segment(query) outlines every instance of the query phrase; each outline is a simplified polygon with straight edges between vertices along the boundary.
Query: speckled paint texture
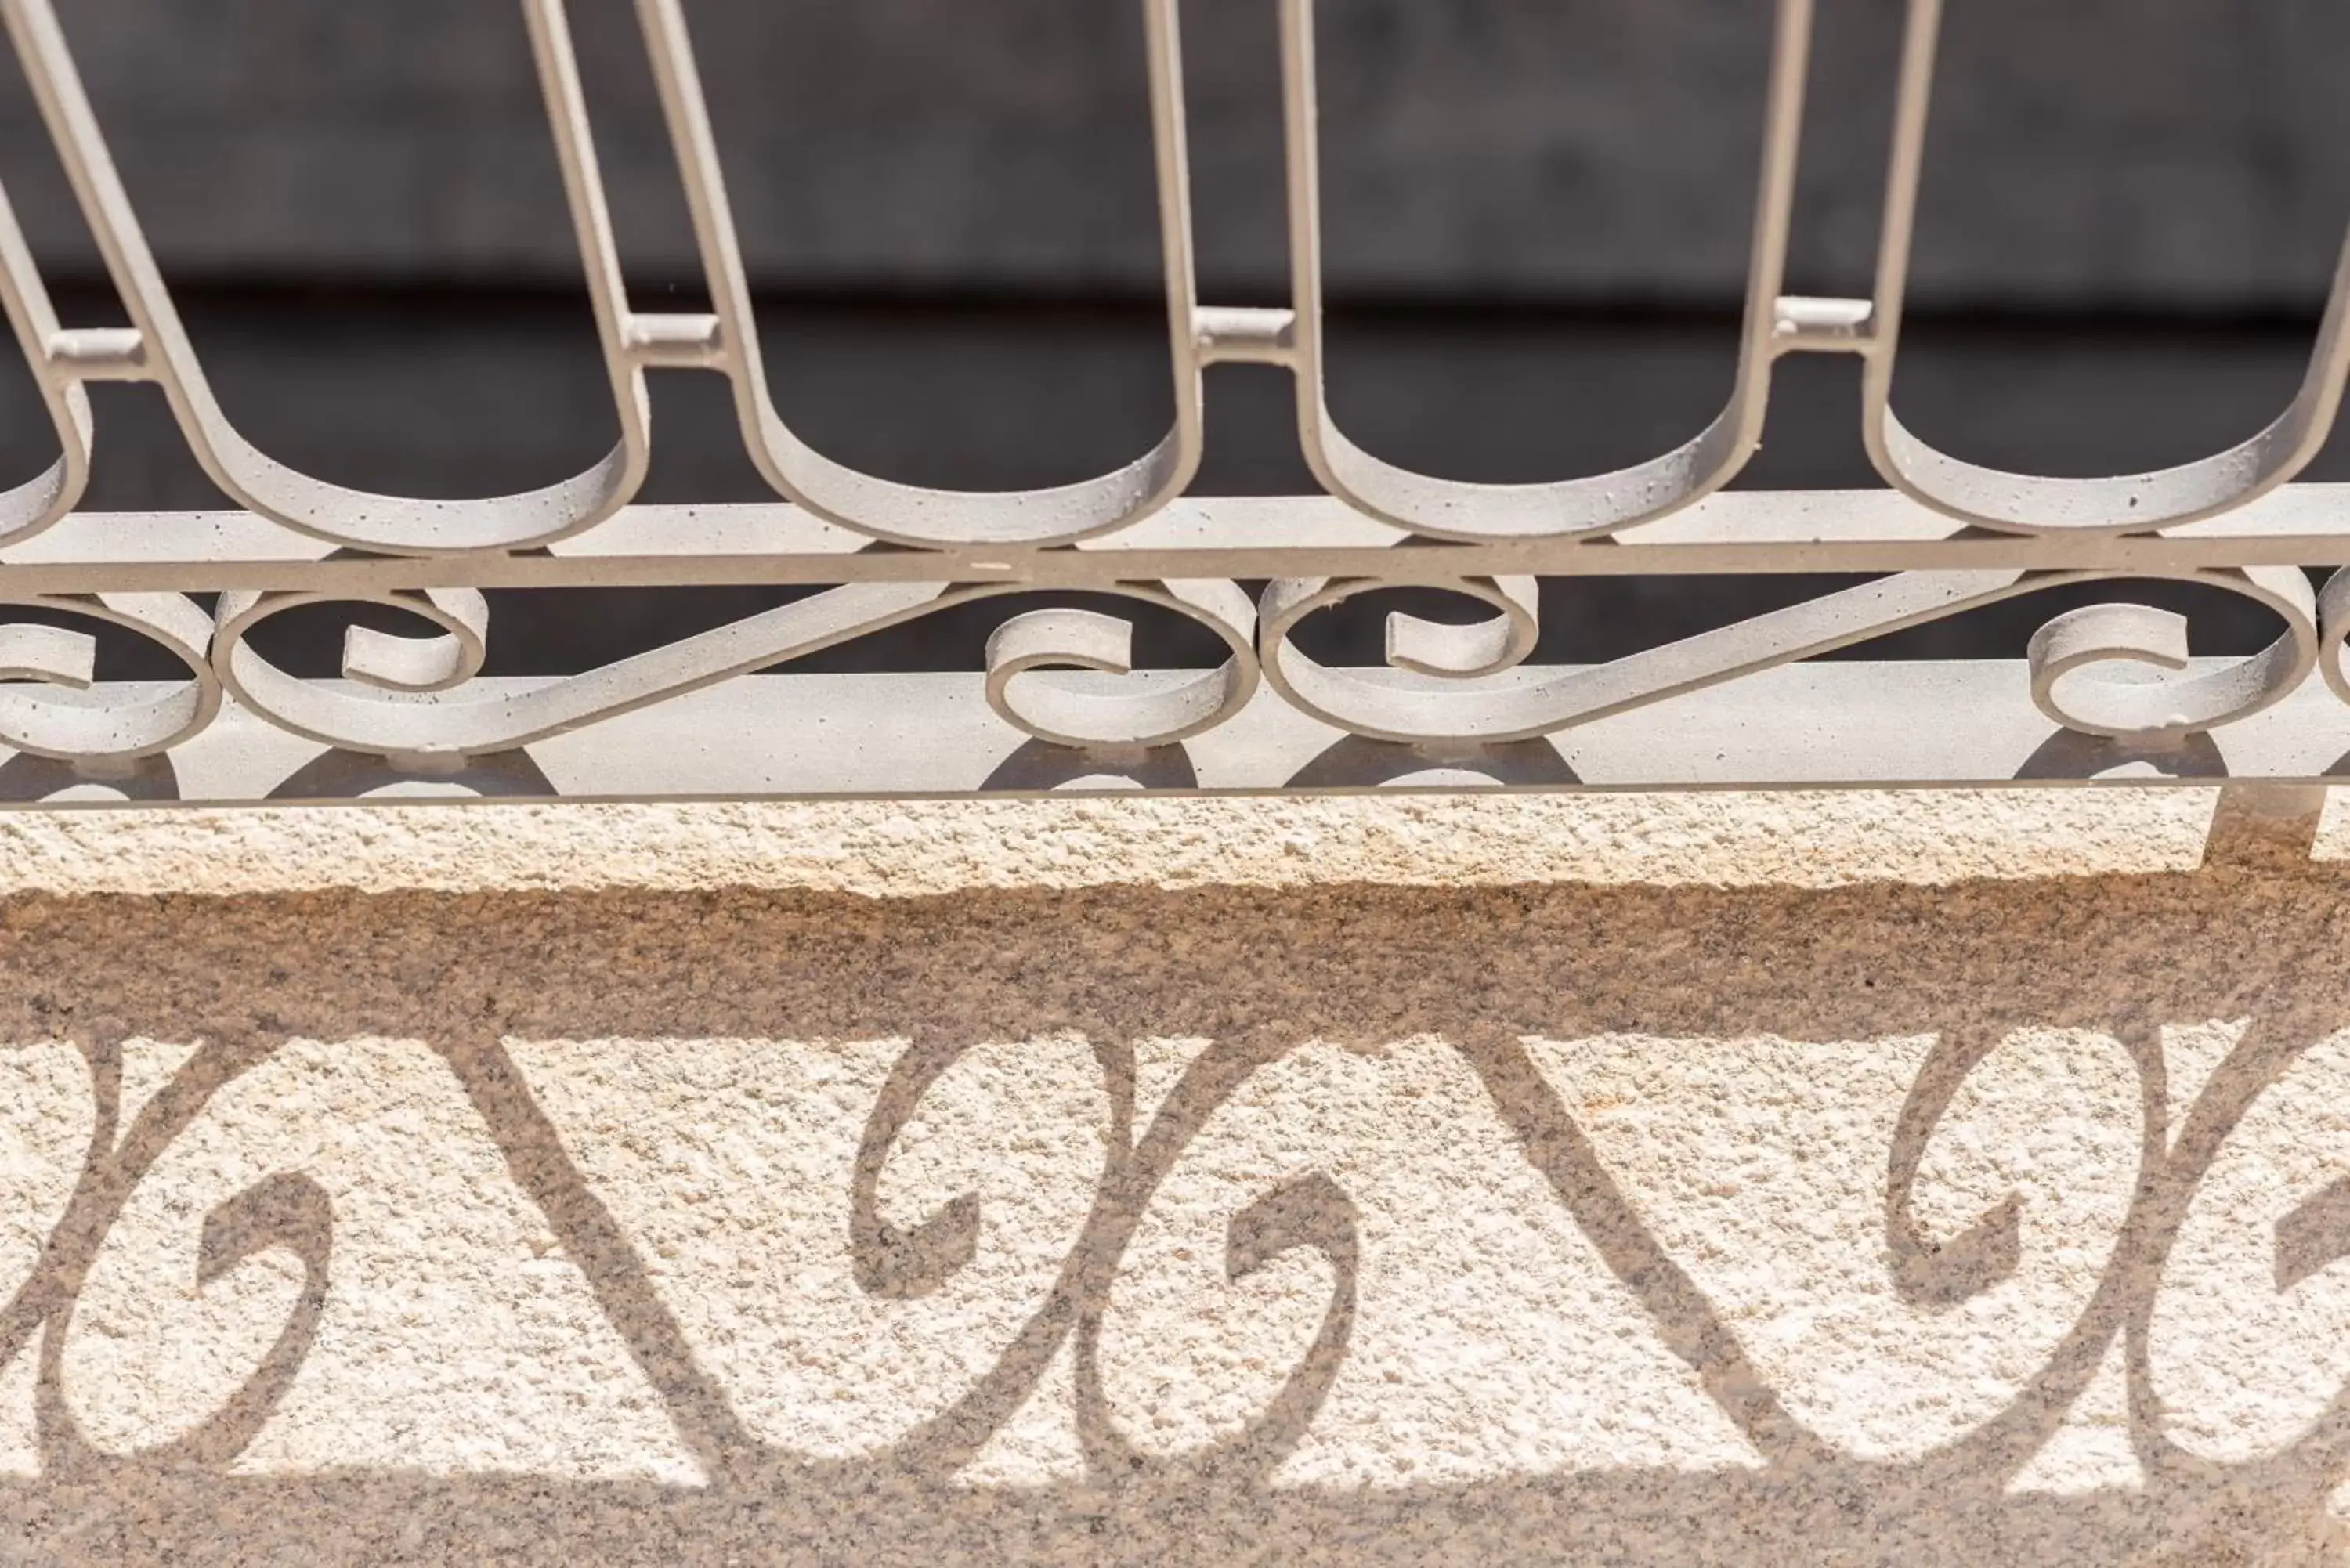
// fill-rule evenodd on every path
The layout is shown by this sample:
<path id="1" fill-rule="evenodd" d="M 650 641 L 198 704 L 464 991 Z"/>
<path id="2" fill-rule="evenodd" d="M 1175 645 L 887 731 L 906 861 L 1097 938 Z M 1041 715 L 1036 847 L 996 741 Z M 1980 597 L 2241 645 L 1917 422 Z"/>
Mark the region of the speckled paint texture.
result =
<path id="1" fill-rule="evenodd" d="M 2205 795 L 1704 802 L 1221 804 L 1214 833 L 1169 805 L 837 807 L 824 847 L 730 807 L 10 817 L 0 826 L 0 1560 L 26 1563 L 1720 1564 L 2158 1564 L 2179 1568 L 2349 1563 L 2350 1168 L 2350 875 L 2253 837 L 2199 868 Z"/>

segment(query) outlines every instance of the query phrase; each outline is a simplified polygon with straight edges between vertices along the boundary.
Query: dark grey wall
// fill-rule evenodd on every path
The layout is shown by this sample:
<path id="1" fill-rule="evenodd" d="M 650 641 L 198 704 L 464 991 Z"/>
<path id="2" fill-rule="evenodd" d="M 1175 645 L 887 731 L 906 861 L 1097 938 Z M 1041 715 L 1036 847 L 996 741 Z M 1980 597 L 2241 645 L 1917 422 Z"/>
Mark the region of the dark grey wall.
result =
<path id="1" fill-rule="evenodd" d="M 1334 284 L 1361 292 L 1572 298 L 1734 296 L 1742 267 L 1768 0 L 1324 0 Z M 2338 0 L 1965 0 L 1952 6 L 1918 282 L 1929 298 L 2271 306 L 2310 303 L 2350 211 L 2350 7 Z M 1149 289 L 1156 275 L 1137 0 L 691 0 L 753 262 L 768 286 Z M 571 248 L 515 5 L 509 0 L 73 0 L 67 24 L 166 261 L 214 276 L 372 274 L 459 281 L 526 281 L 566 275 Z M 1193 0 L 1187 15 L 1205 262 L 1221 286 L 1271 286 L 1282 264 L 1270 0 Z M 1897 0 L 1825 0 L 1797 262 L 1804 286 L 1846 286 L 1867 265 L 1880 171 Z M 688 270 L 682 224 L 640 55 L 619 0 L 574 0 L 633 262 L 650 276 Z M 14 82 L 0 107 L 0 165 L 26 187 L 41 145 Z M 27 188 L 31 223 L 47 254 L 71 256 L 80 242 L 51 190 Z"/>

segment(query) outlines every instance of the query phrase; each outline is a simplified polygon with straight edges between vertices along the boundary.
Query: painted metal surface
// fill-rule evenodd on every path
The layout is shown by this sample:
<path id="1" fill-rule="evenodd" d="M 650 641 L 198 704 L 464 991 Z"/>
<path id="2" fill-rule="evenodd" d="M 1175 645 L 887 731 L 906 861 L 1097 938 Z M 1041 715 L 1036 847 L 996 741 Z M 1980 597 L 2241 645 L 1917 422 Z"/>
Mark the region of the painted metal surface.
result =
<path id="1" fill-rule="evenodd" d="M 1933 450 L 1891 408 L 1940 15 L 1939 0 L 1910 0 L 1874 296 L 1820 300 L 1784 294 L 1813 19 L 1811 0 L 1779 3 L 1738 376 L 1727 407 L 1687 442 L 1625 470 L 1514 486 L 1459 483 L 1399 468 L 1342 433 L 1326 403 L 1314 0 L 1280 0 L 1293 296 L 1279 309 L 1205 305 L 1196 284 L 1178 0 L 1144 0 L 1176 418 L 1163 441 L 1111 473 L 1054 489 L 983 494 L 928 489 L 852 470 L 809 445 L 778 413 L 681 0 L 636 0 L 712 306 L 708 314 L 640 313 L 629 301 L 563 0 L 523 0 L 619 421 L 619 446 L 586 472 L 527 493 L 462 502 L 363 493 L 294 471 L 241 436 L 216 400 L 113 164 L 52 0 L 0 0 L 5 26 L 131 326 L 63 325 L 16 224 L 0 202 L 0 295 L 57 428 L 59 460 L 0 499 L 0 601 L 72 615 L 150 641 L 186 667 L 179 684 L 97 682 L 95 632 L 24 622 L 0 631 L 0 744 L 18 756 L 16 800 L 82 797 L 189 798 L 154 783 L 242 735 L 247 764 L 203 765 L 202 799 L 334 798 L 271 775 L 265 753 L 316 779 L 319 754 L 359 759 L 348 778 L 463 778 L 551 745 L 610 764 L 517 773 L 536 794 L 899 794 L 1009 787 L 1361 788 L 1446 769 L 1526 788 L 2076 781 L 2139 763 L 2162 777 L 2326 778 L 2350 746 L 2350 573 L 2316 588 L 2308 569 L 2350 566 L 2350 493 L 2290 484 L 2333 431 L 2350 360 L 2350 250 L 2345 250 L 2301 392 L 2266 431 L 2230 451 L 2160 472 L 2094 480 L 1994 472 Z M 525 682 L 484 680 L 494 589 L 758 584 L 818 589 L 765 612 L 577 676 Z M 2049 622 L 2015 666 L 1870 665 L 1821 674 L 1804 659 L 2059 585 L 2178 580 L 2249 598 L 2274 617 L 2276 639 L 2249 659 L 2190 660 L 2185 620 L 2133 602 L 2076 608 Z M 1542 577 L 1828 573 L 1872 580 L 1598 667 L 1537 664 Z M 1204 670 L 1135 670 L 1132 623 L 1100 608 L 1008 608 L 978 672 L 958 681 L 746 677 L 966 602 L 1073 588 L 1194 622 L 1224 651 Z M 1864 379 L 1863 443 L 1890 489 L 1865 494 L 1724 493 L 1759 446 L 1776 362 L 1792 353 L 1856 356 Z M 151 383 L 236 514 L 76 515 L 96 439 L 88 382 Z M 1196 502 L 1209 366 L 1276 366 L 1295 379 L 1304 456 L 1327 495 L 1284 501 Z M 649 374 L 720 374 L 730 383 L 745 450 L 781 503 L 756 507 L 639 508 L 652 445 Z M 1317 663 L 1297 634 L 1315 616 L 1399 586 L 1446 591 L 1473 611 L 1465 624 L 1390 614 L 1384 670 Z M 319 606 L 389 606 L 420 622 L 423 636 L 351 628 L 338 680 L 289 673 L 259 651 L 254 633 L 275 618 Z M 904 744 L 837 756 L 804 713 L 855 696 Z M 1595 774 L 1575 762 L 1575 737 L 1611 724 L 1655 750 Z M 1869 721 L 1857 729 L 1804 717 L 1826 691 Z M 2308 744 L 2220 742 L 2220 732 L 2271 735 L 2289 711 Z M 1737 741 L 1764 730 L 1812 737 L 1791 753 Z M 778 737 L 796 737 L 782 771 L 746 764 Z M 723 717 L 691 745 L 689 712 Z"/>

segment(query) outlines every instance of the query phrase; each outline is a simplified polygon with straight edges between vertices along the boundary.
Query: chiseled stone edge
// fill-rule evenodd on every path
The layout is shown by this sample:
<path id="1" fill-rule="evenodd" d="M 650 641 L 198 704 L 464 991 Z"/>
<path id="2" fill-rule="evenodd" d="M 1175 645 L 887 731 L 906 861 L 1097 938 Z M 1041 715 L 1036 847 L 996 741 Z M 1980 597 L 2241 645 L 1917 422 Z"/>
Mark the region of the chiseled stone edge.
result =
<path id="1" fill-rule="evenodd" d="M 2202 862 L 2216 790 L 2106 788 L 2102 790 L 1338 797 L 536 805 L 371 804 L 341 807 L 20 812 L 0 814 L 0 894 L 237 895 L 317 891 L 790 888 L 898 898 L 1001 888 L 1371 885 L 1496 886 L 1555 883 L 1824 887 L 2188 871 Z M 2350 857 L 2350 836 L 2330 815 L 2318 857 Z"/>

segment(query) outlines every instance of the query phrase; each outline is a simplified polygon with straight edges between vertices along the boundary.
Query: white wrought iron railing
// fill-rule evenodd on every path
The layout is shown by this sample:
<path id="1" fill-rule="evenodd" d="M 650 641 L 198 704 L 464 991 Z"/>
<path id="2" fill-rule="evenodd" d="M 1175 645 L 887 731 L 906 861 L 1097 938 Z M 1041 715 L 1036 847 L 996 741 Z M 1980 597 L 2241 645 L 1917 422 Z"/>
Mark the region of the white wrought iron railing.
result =
<path id="1" fill-rule="evenodd" d="M 0 0 L 0 12 L 130 327 L 64 326 L 14 219 L 0 204 L 0 294 L 53 417 L 62 453 L 46 473 L 0 496 L 0 601 L 99 622 L 157 645 L 187 667 L 176 684 L 96 682 L 94 635 L 47 623 L 0 628 L 0 794 L 12 801 L 338 799 L 417 779 L 474 794 L 641 797 L 1110 788 L 1295 790 L 1479 783 L 1533 788 L 2085 782 L 2118 776 L 2324 781 L 2350 764 L 2350 573 L 2315 589 L 2311 569 L 2350 566 L 2350 490 L 2292 486 L 2333 430 L 2350 359 L 2350 251 L 2345 254 L 2300 394 L 2266 431 L 2230 451 L 2163 471 L 2095 481 L 1991 472 L 1935 450 L 1904 427 L 1891 407 L 1938 33 L 1939 0 L 1910 0 L 1874 296 L 1823 300 L 1783 294 L 1812 19 L 1811 0 L 1779 4 L 1746 307 L 1734 391 L 1718 419 L 1680 447 L 1622 472 L 1521 486 L 1458 483 L 1399 468 L 1339 431 L 1326 404 L 1313 0 L 1280 0 L 1293 302 L 1283 309 L 1203 305 L 1195 282 L 1177 0 L 1145 0 L 1176 420 L 1159 446 L 1117 472 L 1064 488 L 983 494 L 917 488 L 852 470 L 810 447 L 778 415 L 681 0 L 636 0 L 714 308 L 706 315 L 637 311 L 623 279 L 563 0 L 523 0 L 620 424 L 618 448 L 577 477 L 527 493 L 460 503 L 364 493 L 294 471 L 248 442 L 216 401 L 126 193 L 50 0 Z M 749 585 L 821 588 L 780 607 L 576 677 L 485 679 L 489 590 Z M 1828 573 L 1873 580 L 1601 666 L 1536 664 L 1540 578 Z M 2054 618 L 2017 663 L 1811 662 L 1816 655 L 2058 585 L 2130 579 L 2197 583 L 2256 601 L 2282 631 L 2251 659 L 2193 659 L 2180 617 L 2126 602 Z M 1224 645 L 1216 669 L 1134 670 L 1128 623 L 1092 609 L 1011 611 L 968 675 L 802 676 L 755 673 L 977 598 L 1079 589 L 1186 617 Z M 1856 356 L 1864 381 L 1863 443 L 1888 488 L 1866 493 L 1723 493 L 1757 449 L 1778 360 L 1794 353 Z M 1304 453 L 1326 496 L 1257 500 L 1188 499 L 1203 446 L 1203 370 L 1223 362 L 1278 366 L 1294 377 Z M 206 472 L 242 512 L 166 515 L 77 513 L 93 460 L 92 381 L 152 383 Z M 746 448 L 780 503 L 731 507 L 635 507 L 651 451 L 647 375 L 684 370 L 727 379 Z M 1318 664 L 1292 635 L 1309 618 L 1375 589 L 1441 589 L 1491 613 L 1467 625 L 1390 616 L 1384 670 Z M 319 604 L 392 606 L 428 626 L 426 636 L 349 630 L 339 680 L 297 678 L 256 651 L 252 633 L 274 617 Z"/>

